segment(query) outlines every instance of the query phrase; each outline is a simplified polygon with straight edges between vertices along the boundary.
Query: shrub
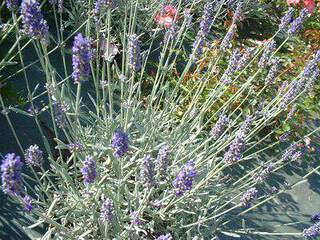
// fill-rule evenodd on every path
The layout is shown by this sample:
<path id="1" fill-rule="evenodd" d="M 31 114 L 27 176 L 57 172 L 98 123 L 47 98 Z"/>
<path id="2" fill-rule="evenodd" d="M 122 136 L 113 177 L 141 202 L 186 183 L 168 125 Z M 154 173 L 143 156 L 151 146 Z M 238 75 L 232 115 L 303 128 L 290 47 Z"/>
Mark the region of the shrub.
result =
<path id="1" fill-rule="evenodd" d="M 168 239 L 215 238 L 222 234 L 229 236 L 265 233 L 251 231 L 234 223 L 240 219 L 250 221 L 248 213 L 287 190 L 267 186 L 268 179 L 288 165 L 298 161 L 302 157 L 301 140 L 292 143 L 283 153 L 265 158 L 264 152 L 274 150 L 280 141 L 270 142 L 270 135 L 277 129 L 273 120 L 312 88 L 319 72 L 320 51 L 315 52 L 306 64 L 304 70 L 291 82 L 278 87 L 275 82 L 281 60 L 275 56 L 288 39 L 297 34 L 308 15 L 303 9 L 294 20 L 291 11 L 282 18 L 281 27 L 263 46 L 254 48 L 243 48 L 235 39 L 238 26 L 244 20 L 246 9 L 250 6 L 238 1 L 179 1 L 173 5 L 159 4 L 155 1 L 71 1 L 72 11 L 80 14 L 75 31 L 63 33 L 58 22 L 63 22 L 63 15 L 58 16 L 54 5 L 55 17 L 58 33 L 51 32 L 36 0 L 22 2 L 21 19 L 16 11 L 12 14 L 15 25 L 21 20 L 23 34 L 17 28 L 16 37 L 31 38 L 46 80 L 47 104 L 39 110 L 36 105 L 38 89 L 32 89 L 25 74 L 31 111 L 27 112 L 14 107 L 6 107 L 0 96 L 2 108 L 33 176 L 21 175 L 22 163 L 19 156 L 12 154 L 5 155 L 1 168 L 3 190 L 25 207 L 35 220 L 35 224 L 46 223 L 45 239 Z M 27 148 L 20 141 L 10 119 L 10 110 L 34 117 L 42 137 L 44 148 L 34 145 Z M 219 40 L 213 38 L 214 28 L 221 27 L 221 20 L 231 8 L 234 13 L 230 27 Z M 45 135 L 41 115 L 50 114 L 54 143 Z M 55 69 L 51 55 L 55 51 L 60 51 L 65 73 L 60 73 Z M 189 74 L 197 74 L 197 84 L 190 92 L 184 85 L 184 81 Z M 68 39 L 72 39 L 72 70 L 67 67 Z M 265 90 L 273 90 L 273 98 L 261 101 Z M 216 53 L 215 59 L 204 64 L 212 48 Z M 280 32 L 288 37 L 281 43 L 274 40 Z M 264 87 L 258 90 L 253 87 L 256 81 L 265 83 Z M 319 168 L 317 168 L 289 187 L 294 187 Z M 190 21 L 193 14 L 195 18 L 203 7 L 203 16 Z M 221 104 L 221 100 L 230 89 L 232 94 Z M 33 188 L 25 179 L 30 179 L 37 185 Z M 29 65 L 20 72 L 27 73 Z M 205 91 L 207 96 L 203 101 L 201 97 Z M 60 6 L 60 11 L 71 11 L 66 9 Z M 23 64 L 23 54 L 18 55 Z M 312 135 L 317 129 L 307 135 Z"/>

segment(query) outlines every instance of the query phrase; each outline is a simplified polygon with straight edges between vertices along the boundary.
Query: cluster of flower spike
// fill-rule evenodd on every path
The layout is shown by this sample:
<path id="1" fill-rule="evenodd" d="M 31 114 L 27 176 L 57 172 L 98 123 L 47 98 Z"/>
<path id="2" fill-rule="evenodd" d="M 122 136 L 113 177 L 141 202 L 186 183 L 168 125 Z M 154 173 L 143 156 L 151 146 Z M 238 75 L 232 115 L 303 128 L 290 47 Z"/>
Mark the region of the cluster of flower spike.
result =
<path id="1" fill-rule="evenodd" d="M 120 158 L 124 156 L 128 150 L 129 148 L 129 141 L 128 134 L 123 131 L 121 127 L 117 128 L 112 138 L 112 147 L 114 150 L 114 155 L 116 158 Z"/>
<path id="2" fill-rule="evenodd" d="M 167 176 L 167 172 L 169 161 L 169 146 L 167 145 L 165 145 L 161 147 L 158 153 L 157 159 L 158 169 L 158 170 L 160 174 L 161 179 L 165 179 Z"/>
<path id="3" fill-rule="evenodd" d="M 246 207 L 250 206 L 251 203 L 256 199 L 258 191 L 257 190 L 254 186 L 253 188 L 248 189 L 243 195 L 240 200 L 242 206 L 246 206 Z"/>
<path id="4" fill-rule="evenodd" d="M 132 34 L 134 35 L 129 36 L 129 48 L 128 52 L 129 56 L 129 65 L 132 70 L 137 72 L 138 71 L 140 70 L 142 66 L 141 63 L 141 53 L 138 37 L 136 34 Z"/>
<path id="5" fill-rule="evenodd" d="M 286 109 L 296 98 L 300 94 L 305 90 L 310 90 L 314 82 L 318 77 L 319 75 L 319 71 L 318 64 L 320 61 L 320 50 L 318 51 L 317 51 L 313 59 L 308 62 L 302 73 L 300 78 L 292 83 L 286 92 L 283 94 L 282 99 L 279 105 L 280 109 Z"/>
<path id="6" fill-rule="evenodd" d="M 214 3 L 210 2 L 208 2 L 204 7 L 203 17 L 202 18 L 200 24 L 200 28 L 193 44 L 193 51 L 195 55 L 195 59 L 196 59 L 203 53 L 203 49 L 205 44 L 206 38 L 209 33 L 210 29 L 213 19 L 212 15 L 213 13 Z"/>
<path id="7" fill-rule="evenodd" d="M 151 187 L 155 186 L 155 169 L 154 162 L 150 155 L 146 155 L 143 160 L 143 162 L 142 175 L 144 179 L 144 183 L 146 186 L 146 187 L 150 189 Z"/>
<path id="8" fill-rule="evenodd" d="M 12 11 L 18 8 L 18 2 L 20 1 L 16 0 L 6 0 L 6 5 L 9 10 Z"/>
<path id="9" fill-rule="evenodd" d="M 42 150 L 40 150 L 39 146 L 35 144 L 36 145 L 31 145 L 25 152 L 25 157 L 26 163 L 32 166 L 34 166 L 41 167 L 43 163 L 43 154 Z"/>
<path id="10" fill-rule="evenodd" d="M 21 9 L 22 21 L 25 34 L 26 34 L 30 37 L 31 37 L 42 40 L 46 42 L 48 41 L 49 29 L 47 23 L 44 19 L 43 15 L 41 11 L 39 2 L 36 0 L 23 0 L 21 5 Z"/>
<path id="11" fill-rule="evenodd" d="M 111 223 L 114 218 L 114 207 L 113 202 L 110 198 L 106 198 L 108 199 L 105 199 L 101 207 L 100 212 L 100 219 L 102 222 L 106 222 Z"/>
<path id="12" fill-rule="evenodd" d="M 215 125 L 210 132 L 210 135 L 215 139 L 217 139 L 223 132 L 226 127 L 229 123 L 230 121 L 228 117 L 224 114 L 222 115 L 221 115 Z"/>
<path id="13" fill-rule="evenodd" d="M 228 150 L 225 154 L 224 157 L 224 161 L 228 164 L 233 164 L 237 162 L 242 158 L 242 154 L 246 147 L 246 138 L 248 131 L 253 119 L 252 116 L 248 116 L 243 124 L 239 130 L 237 131 L 235 139 L 232 141 L 230 146 Z"/>
<path id="14" fill-rule="evenodd" d="M 93 158 L 94 157 L 88 156 L 85 159 L 83 167 L 81 168 L 81 172 L 84 178 L 84 184 L 89 184 L 94 182 L 96 178 L 97 173 L 96 172 L 96 164 Z"/>
<path id="15" fill-rule="evenodd" d="M 292 22 L 288 31 L 288 32 L 290 35 L 294 35 L 301 31 L 303 23 L 309 14 L 309 13 L 308 9 L 304 8 L 300 13 L 299 17 L 298 17 Z"/>
<path id="16" fill-rule="evenodd" d="M 98 0 L 95 2 L 94 9 L 94 19 L 97 25 L 99 21 L 99 15 L 100 15 L 102 10 L 106 8 L 113 7 L 115 3 L 114 4 L 114 0 Z"/>
<path id="17" fill-rule="evenodd" d="M 176 196 L 181 196 L 186 192 L 190 190 L 191 190 L 194 178 L 195 178 L 197 173 L 196 174 L 195 162 L 192 160 L 190 160 L 181 168 L 176 178 L 173 182 L 173 185 L 175 189 Z"/>
<path id="18" fill-rule="evenodd" d="M 21 192 L 22 188 L 22 178 L 21 173 L 23 164 L 20 159 L 21 158 L 13 153 L 11 153 L 6 155 L 2 161 L 1 167 L 1 171 L 2 187 L 4 193 L 9 194 L 18 194 Z"/>
<path id="19" fill-rule="evenodd" d="M 319 235 L 320 237 L 320 222 L 319 222 L 315 223 L 315 224 L 308 228 L 303 230 L 303 236 L 307 238 L 316 239 Z"/>
<path id="20" fill-rule="evenodd" d="M 72 76 L 74 80 L 75 83 L 79 83 L 84 80 L 88 80 L 87 79 L 90 75 L 90 71 L 91 49 L 91 45 L 90 40 L 85 37 L 80 33 L 78 33 L 74 40 L 72 51 L 73 51 L 72 59 L 73 71 Z"/>

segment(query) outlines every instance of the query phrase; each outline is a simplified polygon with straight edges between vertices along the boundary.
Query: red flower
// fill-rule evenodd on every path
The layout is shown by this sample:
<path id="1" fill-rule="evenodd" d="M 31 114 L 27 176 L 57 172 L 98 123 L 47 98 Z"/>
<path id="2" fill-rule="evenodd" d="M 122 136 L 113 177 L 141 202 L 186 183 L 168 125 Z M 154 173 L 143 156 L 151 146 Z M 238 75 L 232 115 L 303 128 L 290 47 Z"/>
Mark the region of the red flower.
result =
<path id="1" fill-rule="evenodd" d="M 316 5 L 315 0 L 303 0 L 304 6 L 304 7 L 308 9 L 310 13 L 313 13 L 315 8 L 316 8 Z M 287 0 L 287 2 L 290 6 L 292 4 L 296 5 L 300 3 L 302 1 L 300 0 Z"/>
<path id="2" fill-rule="evenodd" d="M 168 5 L 164 7 L 164 9 L 155 16 L 155 21 L 160 25 L 162 25 L 167 28 L 170 28 L 174 22 L 178 17 L 177 16 L 177 11 L 173 6 L 169 5 Z"/>

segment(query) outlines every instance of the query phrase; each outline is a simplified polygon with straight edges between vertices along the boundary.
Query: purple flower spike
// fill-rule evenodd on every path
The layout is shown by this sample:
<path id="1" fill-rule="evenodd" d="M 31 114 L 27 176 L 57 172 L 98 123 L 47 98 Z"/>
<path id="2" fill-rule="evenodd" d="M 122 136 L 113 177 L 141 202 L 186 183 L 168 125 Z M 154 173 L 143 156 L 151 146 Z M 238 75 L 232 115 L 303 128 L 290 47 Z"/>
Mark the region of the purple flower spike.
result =
<path id="1" fill-rule="evenodd" d="M 115 4 L 114 0 L 97 0 L 94 5 L 94 19 L 96 24 L 98 25 L 99 21 L 99 16 L 103 10 L 107 9 L 108 8 L 113 8 Z"/>
<path id="2" fill-rule="evenodd" d="M 303 24 L 303 23 L 305 20 L 310 14 L 308 9 L 305 8 L 301 10 L 299 17 L 298 17 L 292 22 L 288 31 L 288 32 L 290 35 L 294 35 L 298 33 L 298 32 L 302 30 Z"/>
<path id="3" fill-rule="evenodd" d="M 29 195 L 25 195 L 23 199 L 23 201 L 24 207 L 26 212 L 31 212 L 33 210 L 32 199 Z"/>
<path id="4" fill-rule="evenodd" d="M 129 65 L 132 70 L 136 72 L 140 70 L 142 66 L 141 63 L 141 51 L 139 43 L 138 37 L 136 34 L 132 34 L 134 35 L 129 36 Z"/>
<path id="5" fill-rule="evenodd" d="M 43 16 L 42 12 L 41 11 L 39 2 L 36 0 L 23 0 L 21 6 L 21 13 L 24 32 L 30 37 L 34 38 L 48 42 L 49 28 L 46 21 Z"/>
<path id="6" fill-rule="evenodd" d="M 22 188 L 22 178 L 21 173 L 23 165 L 23 164 L 20 159 L 20 156 L 18 156 L 14 153 L 11 153 L 6 155 L 4 159 L 2 160 L 1 169 L 2 188 L 4 193 L 9 194 L 19 194 Z"/>
<path id="7" fill-rule="evenodd" d="M 220 47 L 220 49 L 222 52 L 226 52 L 227 50 L 228 49 L 232 47 L 232 46 L 231 42 L 236 33 L 237 28 L 236 24 L 232 24 L 229 29 L 222 41 Z"/>
<path id="8" fill-rule="evenodd" d="M 286 29 L 291 22 L 292 22 L 295 10 L 293 9 L 295 8 L 290 7 L 286 14 L 281 18 L 281 22 L 279 26 L 280 31 L 281 30 Z"/>
<path id="9" fill-rule="evenodd" d="M 168 234 L 159 236 L 159 237 L 155 239 L 157 240 L 173 240 L 173 238 L 171 234 L 169 232 Z"/>
<path id="10" fill-rule="evenodd" d="M 155 170 L 154 161 L 151 157 L 150 155 L 146 155 L 143 160 L 143 164 L 142 175 L 144 179 L 144 183 L 146 186 L 146 187 L 150 189 L 152 187 L 156 185 L 155 182 Z"/>
<path id="11" fill-rule="evenodd" d="M 43 152 L 44 151 L 40 150 L 39 146 L 35 144 L 36 145 L 31 145 L 25 152 L 25 160 L 27 164 L 32 166 L 41 167 L 43 163 Z"/>
<path id="12" fill-rule="evenodd" d="M 89 184 L 93 183 L 96 179 L 96 164 L 93 158 L 94 157 L 89 156 L 85 158 L 84 165 L 81 170 L 81 172 L 84 178 L 84 184 Z"/>
<path id="13" fill-rule="evenodd" d="M 169 160 L 169 156 L 170 152 L 169 151 L 169 146 L 167 145 L 165 145 L 161 147 L 158 153 L 157 160 L 158 164 L 158 168 L 160 175 L 160 176 L 162 180 L 166 178 L 168 174 L 167 172 L 168 168 Z"/>
<path id="14" fill-rule="evenodd" d="M 232 141 L 230 146 L 228 150 L 225 154 L 224 157 L 224 161 L 228 164 L 232 164 L 236 163 L 241 160 L 243 151 L 245 150 L 246 146 L 246 137 L 253 119 L 251 116 L 248 116 L 243 124 L 237 132 L 236 135 L 235 139 Z"/>
<path id="15" fill-rule="evenodd" d="M 304 237 L 314 239 L 318 237 L 319 235 L 320 237 L 320 223 L 318 223 L 320 222 L 316 223 L 310 227 L 306 229 L 303 230 L 303 235 Z"/>
<path id="16" fill-rule="evenodd" d="M 18 8 L 18 2 L 20 1 L 16 0 L 6 0 L 6 4 L 7 8 L 11 11 L 13 11 Z"/>
<path id="17" fill-rule="evenodd" d="M 210 132 L 210 135 L 215 139 L 217 139 L 223 132 L 229 123 L 230 122 L 229 118 L 225 115 L 221 115 L 216 123 L 214 127 Z"/>
<path id="18" fill-rule="evenodd" d="M 240 51 L 237 47 L 233 52 L 233 53 L 230 60 L 229 59 L 229 63 L 228 67 L 221 78 L 221 81 L 226 85 L 228 85 L 232 83 L 232 78 L 234 74 L 237 70 L 239 61 L 240 61 L 241 57 Z"/>
<path id="19" fill-rule="evenodd" d="M 190 191 L 192 188 L 193 181 L 196 176 L 197 172 L 196 173 L 195 162 L 192 160 L 190 160 L 181 168 L 176 178 L 173 182 L 173 185 L 175 189 L 176 196 L 178 197 L 182 196 L 185 192 Z"/>
<path id="20" fill-rule="evenodd" d="M 136 211 L 135 210 L 132 214 L 133 220 L 132 219 L 132 224 L 137 226 L 142 224 L 142 222 L 139 216 L 139 213 Z"/>
<path id="21" fill-rule="evenodd" d="M 271 61 L 271 58 L 276 49 L 276 43 L 273 39 L 272 41 L 268 42 L 260 59 L 258 64 L 259 68 L 264 68 L 269 65 L 270 65 Z"/>
<path id="22" fill-rule="evenodd" d="M 70 151 L 70 152 L 74 153 L 75 152 L 80 152 L 84 150 L 84 148 L 83 144 L 79 143 L 81 142 L 76 141 L 76 142 L 68 144 L 67 146 Z"/>
<path id="23" fill-rule="evenodd" d="M 112 138 L 112 143 L 111 145 L 114 150 L 114 154 L 113 154 L 116 158 L 120 158 L 124 156 L 127 152 L 129 148 L 129 141 L 128 134 L 123 131 L 121 127 L 117 128 Z"/>
<path id="24" fill-rule="evenodd" d="M 244 206 L 248 207 L 252 204 L 250 203 L 255 200 L 257 196 L 258 191 L 257 190 L 254 186 L 253 188 L 248 189 L 243 195 L 240 200 L 242 206 Z"/>
<path id="25" fill-rule="evenodd" d="M 317 213 L 313 215 L 312 214 L 311 221 L 315 223 L 320 222 L 320 213 Z"/>
<path id="26" fill-rule="evenodd" d="M 106 222 L 111 223 L 113 221 L 114 217 L 114 207 L 113 202 L 110 198 L 106 198 L 101 207 L 100 214 L 100 219 L 102 222 Z"/>
<path id="27" fill-rule="evenodd" d="M 80 82 L 88 79 L 90 75 L 90 71 L 91 49 L 91 45 L 90 40 L 85 37 L 80 33 L 78 33 L 78 34 L 74 39 L 72 51 L 73 51 L 72 61 L 73 69 L 72 77 L 73 77 L 75 83 L 80 83 Z"/>

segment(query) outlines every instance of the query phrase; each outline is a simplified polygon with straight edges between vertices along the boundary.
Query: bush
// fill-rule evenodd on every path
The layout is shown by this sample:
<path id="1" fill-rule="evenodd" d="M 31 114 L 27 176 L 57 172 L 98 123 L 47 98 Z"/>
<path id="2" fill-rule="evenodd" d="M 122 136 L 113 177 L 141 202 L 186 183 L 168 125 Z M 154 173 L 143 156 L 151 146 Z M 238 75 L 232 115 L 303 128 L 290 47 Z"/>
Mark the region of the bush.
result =
<path id="1" fill-rule="evenodd" d="M 319 72 L 320 51 L 315 52 L 292 82 L 276 86 L 281 59 L 277 57 L 284 44 L 298 33 L 309 14 L 303 9 L 294 20 L 292 9 L 281 20 L 278 31 L 264 45 L 247 48 L 235 39 L 237 30 L 250 6 L 238 1 L 180 1 L 173 5 L 160 4 L 156 1 L 71 1 L 69 8 L 56 9 L 56 1 L 52 1 L 57 32 L 52 31 L 43 17 L 39 3 L 35 0 L 21 2 L 21 19 L 14 9 L 13 16 L 14 26 L 22 25 L 23 33 L 16 28 L 16 39 L 24 38 L 31 43 L 38 56 L 46 81 L 46 91 L 41 93 L 38 87 L 30 86 L 27 73 L 30 66 L 24 67 L 24 54 L 18 54 L 25 78 L 31 107 L 29 113 L 13 106 L 7 107 L 0 96 L 2 108 L 32 176 L 22 174 L 23 162 L 17 154 L 6 154 L 1 165 L 3 191 L 25 207 L 37 224 L 47 223 L 43 239 L 194 239 L 211 239 L 223 236 L 265 235 L 245 226 L 251 222 L 248 214 L 287 189 L 298 185 L 319 168 L 314 169 L 298 181 L 280 190 L 267 184 L 276 172 L 281 173 L 286 166 L 302 159 L 301 140 L 290 143 L 283 153 L 277 154 L 274 150 L 281 141 L 271 141 L 270 136 L 281 127 L 274 123 L 276 118 L 311 90 Z M 10 110 L 33 117 L 42 136 L 44 149 L 35 144 L 26 149 L 10 120 Z M 45 113 L 50 115 L 53 139 L 47 138 L 41 118 Z M 230 27 L 224 36 L 217 35 L 227 14 L 233 11 Z M 65 72 L 61 73 L 54 67 L 52 54 L 56 51 L 60 53 Z M 45 106 L 40 108 L 36 104 L 39 94 L 47 94 L 48 100 Z M 72 39 L 72 72 L 68 66 L 69 38 Z M 191 74 L 197 79 L 191 91 L 185 82 Z M 284 42 L 274 41 L 280 33 L 286 36 Z M 263 98 L 266 90 L 272 92 L 272 98 Z M 310 229 L 303 232 L 305 236 L 311 236 Z M 64 31 L 61 25 L 73 26 Z M 235 224 L 240 220 L 244 221 L 242 225 Z M 22 43 L 17 41 L 17 51 Z M 265 157 L 267 151 L 274 155 Z M 304 136 L 311 136 L 317 129 Z M 197 17 L 203 9 L 202 17 Z M 214 52 L 214 58 L 208 58 Z"/>

